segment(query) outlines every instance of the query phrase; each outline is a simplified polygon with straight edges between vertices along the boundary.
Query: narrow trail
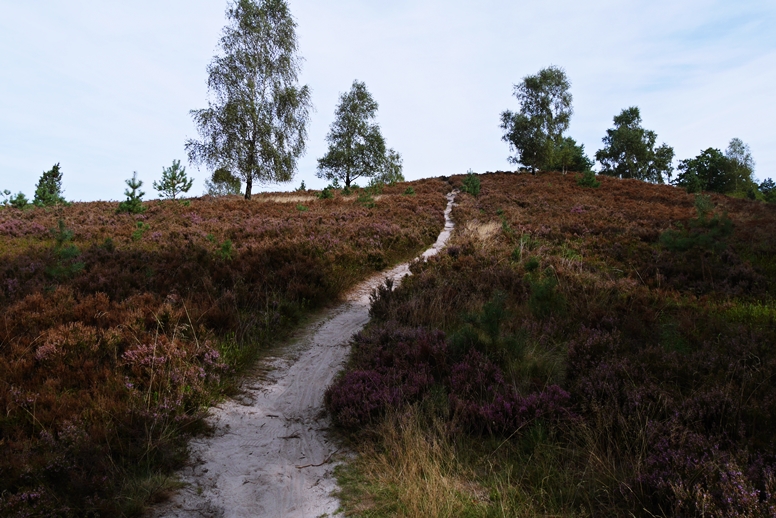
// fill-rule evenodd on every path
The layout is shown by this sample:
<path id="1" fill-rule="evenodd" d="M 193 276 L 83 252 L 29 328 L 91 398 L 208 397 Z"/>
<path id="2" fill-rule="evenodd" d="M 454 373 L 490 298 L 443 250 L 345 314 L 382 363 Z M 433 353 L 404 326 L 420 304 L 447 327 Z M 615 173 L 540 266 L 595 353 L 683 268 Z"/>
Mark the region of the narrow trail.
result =
<path id="1" fill-rule="evenodd" d="M 190 465 L 179 474 L 186 486 L 166 502 L 150 510 L 150 517 L 203 517 L 207 518 L 278 517 L 308 518 L 324 515 L 335 516 L 340 502 L 330 494 L 337 488 L 331 460 L 337 450 L 327 433 L 330 423 L 323 406 L 323 393 L 343 364 L 349 352 L 347 345 L 350 338 L 368 323 L 369 294 L 386 278 L 393 278 L 397 284 L 410 270 L 407 262 L 388 271 L 375 275 L 351 291 L 344 302 L 329 310 L 305 330 L 279 357 L 269 360 L 273 368 L 268 376 L 244 381 L 241 395 L 212 409 L 208 417 L 216 432 L 211 436 L 192 440 Z M 425 258 L 435 255 L 444 247 L 454 227 L 450 216 L 456 192 L 449 193 L 444 228 L 433 246 L 421 255 Z"/>

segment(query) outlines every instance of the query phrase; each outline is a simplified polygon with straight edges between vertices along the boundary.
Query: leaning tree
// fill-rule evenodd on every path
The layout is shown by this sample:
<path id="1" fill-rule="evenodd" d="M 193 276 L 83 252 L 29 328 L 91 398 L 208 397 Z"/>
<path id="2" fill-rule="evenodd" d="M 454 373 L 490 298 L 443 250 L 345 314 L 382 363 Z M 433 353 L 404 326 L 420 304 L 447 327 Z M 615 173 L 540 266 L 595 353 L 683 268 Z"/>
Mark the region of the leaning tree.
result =
<path id="1" fill-rule="evenodd" d="M 187 140 L 186 147 L 190 162 L 204 165 L 213 171 L 222 168 L 231 171 L 245 182 L 245 198 L 250 200 L 253 182 L 270 183 L 291 181 L 295 173 L 298 159 L 304 152 L 311 104 L 309 87 L 297 85 L 301 59 L 297 55 L 296 25 L 285 0 L 235 0 L 226 11 L 228 21 L 220 41 L 221 54 L 214 57 L 208 68 L 208 88 L 210 95 L 207 108 L 191 112 L 202 140 Z"/>

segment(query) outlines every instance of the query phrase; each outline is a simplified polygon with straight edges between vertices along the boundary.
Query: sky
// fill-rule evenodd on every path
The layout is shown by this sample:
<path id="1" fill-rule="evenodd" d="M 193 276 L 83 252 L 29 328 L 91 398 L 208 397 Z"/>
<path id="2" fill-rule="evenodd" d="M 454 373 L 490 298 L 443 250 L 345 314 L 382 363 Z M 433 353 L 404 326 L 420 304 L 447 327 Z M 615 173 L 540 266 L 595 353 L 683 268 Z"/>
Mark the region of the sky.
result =
<path id="1" fill-rule="evenodd" d="M 339 97 L 356 79 L 364 82 L 379 106 L 377 120 L 388 145 L 402 154 L 406 179 L 514 169 L 507 159 L 511 154 L 500 127 L 500 112 L 519 109 L 512 85 L 550 65 L 563 67 L 571 83 L 574 112 L 568 133 L 593 157 L 614 116 L 631 105 L 640 107 L 644 127 L 657 133 L 659 141 L 674 147 L 677 160 L 694 157 L 709 146 L 723 150 L 734 136 L 751 146 L 757 179 L 776 178 L 776 2 L 747 0 L 609 0 L 528 2 L 523 0 L 394 0 L 388 3 L 363 0 L 287 0 L 297 24 L 300 54 L 304 59 L 300 82 L 311 87 L 313 106 L 306 154 L 299 160 L 297 175 L 291 183 L 258 186 L 258 190 L 292 190 L 304 181 L 308 188 L 322 188 L 327 182 L 316 177 L 317 161 L 327 150 L 326 138 Z M 124 181 L 137 172 L 148 200 L 158 196 L 151 184 L 178 158 L 196 180 L 190 195 L 201 195 L 209 171 L 188 164 L 183 143 L 198 136 L 189 111 L 207 107 L 207 66 L 216 53 L 225 18 L 226 0 L 135 0 L 131 2 L 79 0 L 0 1 L 0 188 L 32 196 L 40 174 L 60 162 L 66 199 L 80 201 L 123 199 Z"/>

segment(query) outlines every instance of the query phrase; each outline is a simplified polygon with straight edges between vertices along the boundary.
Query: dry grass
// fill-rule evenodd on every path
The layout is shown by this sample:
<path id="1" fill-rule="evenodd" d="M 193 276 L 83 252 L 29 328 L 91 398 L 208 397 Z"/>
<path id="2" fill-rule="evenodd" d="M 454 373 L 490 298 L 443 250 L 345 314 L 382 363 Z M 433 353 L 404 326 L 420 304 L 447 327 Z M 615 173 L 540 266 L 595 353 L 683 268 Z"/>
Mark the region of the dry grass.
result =
<path id="1" fill-rule="evenodd" d="M 470 516 L 488 500 L 488 491 L 471 481 L 475 474 L 459 462 L 453 445 L 446 436 L 443 423 L 438 421 L 433 423 L 430 429 L 423 425 L 416 411 L 411 411 L 401 415 L 394 415 L 384 421 L 377 430 L 380 440 L 380 449 L 376 448 L 370 443 L 359 452 L 358 473 L 362 484 L 377 489 L 377 494 L 373 494 L 368 501 L 360 503 L 353 511 L 364 516 L 393 516 L 409 518 L 434 518 Z"/>
<path id="2" fill-rule="evenodd" d="M 488 441 L 478 446 L 467 440 L 453 440 L 447 423 L 440 419 L 430 418 L 417 405 L 399 414 L 391 414 L 373 430 L 375 441 L 362 443 L 357 459 L 344 468 L 339 468 L 340 481 L 347 488 L 340 495 L 348 511 L 347 515 L 375 518 L 390 517 L 414 518 L 513 517 L 529 518 L 541 516 L 586 516 L 572 511 L 552 511 L 540 505 L 530 493 L 530 484 L 522 484 L 527 475 L 527 468 L 498 460 L 510 456 L 507 452 L 512 447 L 499 442 Z M 523 457 L 523 462 L 543 463 L 546 459 Z"/>
<path id="3" fill-rule="evenodd" d="M 305 203 L 317 200 L 316 196 L 288 193 L 290 194 L 262 194 L 253 198 L 257 201 L 262 202 L 291 203 Z"/>
<path id="4" fill-rule="evenodd" d="M 471 221 L 465 223 L 457 233 L 463 238 L 473 238 L 482 241 L 487 241 L 495 236 L 502 226 L 498 222 L 492 221 L 481 223 L 477 221 Z"/>

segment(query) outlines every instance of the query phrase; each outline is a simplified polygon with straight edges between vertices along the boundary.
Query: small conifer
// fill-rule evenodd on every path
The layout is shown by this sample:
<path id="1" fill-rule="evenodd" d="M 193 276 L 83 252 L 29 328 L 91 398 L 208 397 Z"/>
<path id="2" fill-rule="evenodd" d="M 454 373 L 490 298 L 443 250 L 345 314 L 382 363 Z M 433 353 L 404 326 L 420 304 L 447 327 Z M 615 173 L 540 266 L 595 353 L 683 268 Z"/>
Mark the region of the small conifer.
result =
<path id="1" fill-rule="evenodd" d="M 182 193 L 188 192 L 192 186 L 194 180 L 188 178 L 185 171 L 185 167 L 182 167 L 179 160 L 173 160 L 172 166 L 163 169 L 162 181 L 158 182 L 154 181 L 153 186 L 155 190 L 159 191 L 162 196 L 173 200 Z"/>
<path id="2" fill-rule="evenodd" d="M 143 182 L 137 179 L 137 173 L 133 171 L 133 177 L 125 181 L 128 187 L 124 192 L 127 197 L 127 199 L 119 204 L 117 212 L 122 213 L 138 214 L 143 212 L 147 209 L 142 204 L 142 198 L 145 194 L 144 192 L 139 190 L 143 183 Z"/>
<path id="3" fill-rule="evenodd" d="M 52 206 L 66 203 L 62 193 L 61 183 L 62 179 L 62 175 L 59 162 L 53 166 L 51 170 L 47 171 L 42 174 L 36 187 L 33 204 L 40 207 L 45 206 Z"/>

